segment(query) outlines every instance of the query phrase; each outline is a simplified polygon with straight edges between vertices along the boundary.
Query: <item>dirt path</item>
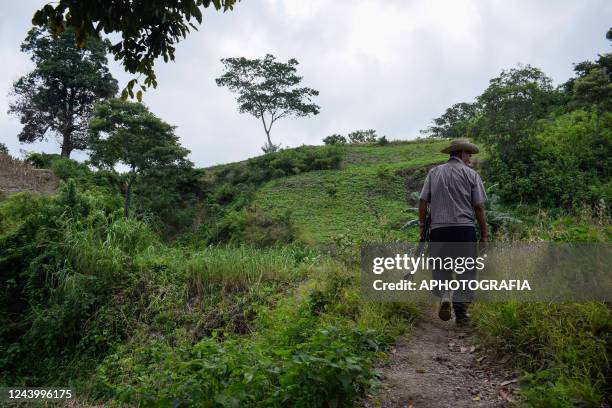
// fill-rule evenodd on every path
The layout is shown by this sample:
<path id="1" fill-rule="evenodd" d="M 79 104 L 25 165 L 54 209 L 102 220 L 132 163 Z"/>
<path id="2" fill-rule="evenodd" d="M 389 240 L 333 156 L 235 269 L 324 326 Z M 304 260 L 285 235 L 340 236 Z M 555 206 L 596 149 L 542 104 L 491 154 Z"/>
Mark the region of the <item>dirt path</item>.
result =
<path id="1" fill-rule="evenodd" d="M 446 322 L 439 320 L 433 310 L 431 315 L 419 323 L 412 331 L 409 338 L 398 343 L 390 354 L 390 360 L 377 368 L 382 372 L 383 387 L 377 394 L 366 401 L 364 405 L 369 408 L 380 407 L 424 408 L 447 407 L 510 407 L 515 399 L 513 392 L 517 387 L 515 374 L 498 361 L 494 361 L 480 351 L 475 339 L 468 330 L 457 328 L 453 320 Z"/>

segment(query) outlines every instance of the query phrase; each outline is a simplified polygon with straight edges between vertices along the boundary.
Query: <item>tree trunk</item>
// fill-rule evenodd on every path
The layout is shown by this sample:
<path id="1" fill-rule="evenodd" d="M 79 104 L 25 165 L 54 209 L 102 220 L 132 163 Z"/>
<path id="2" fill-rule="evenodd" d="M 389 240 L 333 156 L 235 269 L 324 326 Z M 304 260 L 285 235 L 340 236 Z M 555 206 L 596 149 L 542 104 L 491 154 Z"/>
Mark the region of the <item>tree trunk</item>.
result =
<path id="1" fill-rule="evenodd" d="M 132 173 L 127 183 L 124 200 L 124 215 L 127 219 L 129 215 L 129 209 L 131 194 L 131 187 L 135 177 L 135 173 Z"/>
<path id="2" fill-rule="evenodd" d="M 67 132 L 63 134 L 63 138 L 61 148 L 61 156 L 69 158 L 72 151 L 73 150 L 71 140 L 71 132 Z"/>
<path id="3" fill-rule="evenodd" d="M 269 147 L 270 146 L 272 146 L 272 144 L 270 136 L 270 131 L 268 130 L 266 130 L 266 133 Z"/>
<path id="4" fill-rule="evenodd" d="M 129 215 L 130 191 L 131 189 L 131 183 L 128 182 L 127 186 L 126 187 L 124 202 L 124 215 L 127 219 Z"/>
<path id="5" fill-rule="evenodd" d="M 271 147 L 272 145 L 271 139 L 270 136 L 271 124 L 269 129 L 268 127 L 267 127 L 263 111 L 261 113 L 261 119 L 263 124 L 264 130 L 265 130 L 268 142 L 268 147 Z"/>

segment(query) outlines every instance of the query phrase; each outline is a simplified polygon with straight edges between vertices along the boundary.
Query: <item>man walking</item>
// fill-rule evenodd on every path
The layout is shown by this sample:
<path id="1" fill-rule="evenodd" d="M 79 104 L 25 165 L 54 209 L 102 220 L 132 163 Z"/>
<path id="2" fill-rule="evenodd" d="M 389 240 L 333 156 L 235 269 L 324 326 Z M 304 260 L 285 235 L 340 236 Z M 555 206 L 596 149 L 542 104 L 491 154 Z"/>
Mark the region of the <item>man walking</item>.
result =
<path id="1" fill-rule="evenodd" d="M 440 152 L 450 154 L 448 162 L 430 170 L 426 178 L 419 200 L 419 223 L 421 232 L 425 225 L 427 210 L 429 205 L 431 219 L 430 248 L 429 256 L 444 258 L 450 256 L 455 259 L 459 257 L 477 257 L 475 218 L 479 225 L 481 242 L 486 242 L 488 238 L 485 209 L 486 194 L 479 174 L 469 166 L 471 155 L 479 152 L 478 147 L 465 139 L 456 139 Z M 468 307 L 474 295 L 470 290 L 451 292 L 444 290 L 435 289 L 433 294 L 441 298 L 438 315 L 444 322 L 451 319 L 451 301 L 457 325 L 463 325 L 469 323 Z M 433 270 L 433 279 L 443 283 L 452 280 L 453 270 Z M 469 268 L 460 275 L 461 280 L 475 279 L 475 268 Z"/>

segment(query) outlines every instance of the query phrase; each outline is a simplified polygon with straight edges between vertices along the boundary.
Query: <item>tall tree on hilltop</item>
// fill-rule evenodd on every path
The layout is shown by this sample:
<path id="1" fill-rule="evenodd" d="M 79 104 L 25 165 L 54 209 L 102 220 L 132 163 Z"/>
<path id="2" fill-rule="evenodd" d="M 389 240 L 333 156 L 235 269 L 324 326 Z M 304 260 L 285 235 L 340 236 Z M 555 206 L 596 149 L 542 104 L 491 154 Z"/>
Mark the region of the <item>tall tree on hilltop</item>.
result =
<path id="1" fill-rule="evenodd" d="M 117 94 L 117 82 L 108 71 L 106 55 L 108 44 L 93 37 L 89 38 L 82 48 L 76 47 L 74 32 L 70 30 L 65 31 L 56 37 L 45 30 L 33 27 L 20 47 L 23 52 L 30 54 L 35 66 L 34 70 L 20 78 L 13 84 L 12 93 L 14 100 L 10 103 L 8 113 L 19 117 L 24 127 L 18 136 L 21 142 L 30 143 L 48 138 L 50 134 L 58 135 L 61 145 L 61 155 L 68 158 L 73 150 L 82 150 L 86 148 L 86 137 L 87 123 L 95 103 Z"/>
<path id="2" fill-rule="evenodd" d="M 91 151 L 90 162 L 98 168 L 114 170 L 117 164 L 123 164 L 129 168 L 124 198 L 124 216 L 128 216 L 129 212 L 132 186 L 138 176 L 144 176 L 151 172 L 158 172 L 162 169 L 172 169 L 189 167 L 193 165 L 187 158 L 189 150 L 181 146 L 177 137 L 174 132 L 175 127 L 164 122 L 146 108 L 143 104 L 130 102 L 114 98 L 97 105 L 90 123 L 90 132 L 89 147 Z"/>
<path id="3" fill-rule="evenodd" d="M 302 77 L 298 76 L 296 66 L 300 63 L 295 59 L 289 59 L 287 63 L 276 62 L 273 55 L 267 54 L 264 59 L 226 58 L 221 60 L 225 68 L 225 73 L 215 80 L 218 86 L 226 86 L 233 92 L 238 93 L 237 101 L 240 113 L 248 113 L 262 121 L 267 138 L 267 142 L 262 149 L 267 153 L 277 150 L 278 146 L 273 144 L 270 137 L 270 131 L 274 123 L 281 118 L 292 116 L 299 117 L 319 114 L 319 106 L 312 102 L 311 98 L 318 95 L 319 91 L 306 87 L 299 87 Z"/>

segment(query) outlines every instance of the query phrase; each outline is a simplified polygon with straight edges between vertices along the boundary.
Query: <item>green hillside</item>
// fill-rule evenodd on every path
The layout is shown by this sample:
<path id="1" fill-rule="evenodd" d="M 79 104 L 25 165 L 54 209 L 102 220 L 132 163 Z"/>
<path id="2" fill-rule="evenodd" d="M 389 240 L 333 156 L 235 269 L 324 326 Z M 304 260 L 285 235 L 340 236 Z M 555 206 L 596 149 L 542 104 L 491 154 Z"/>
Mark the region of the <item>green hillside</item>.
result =
<path id="1" fill-rule="evenodd" d="M 408 200 L 403 171 L 419 169 L 425 166 L 445 161 L 446 157 L 438 152 L 443 147 L 444 141 L 424 141 L 420 142 L 396 142 L 382 146 L 343 146 L 343 159 L 340 169 L 309 172 L 269 181 L 257 191 L 254 204 L 274 214 L 288 213 L 297 230 L 297 238 L 308 244 L 329 244 L 341 235 L 348 235 L 355 239 L 415 238 L 414 231 L 400 232 L 400 227 L 417 215 L 410 209 L 415 203 Z M 421 180 L 426 171 L 422 171 L 419 175 Z"/>
<path id="2" fill-rule="evenodd" d="M 378 380 L 374 365 L 390 356 L 389 351 L 402 332 L 407 334 L 429 305 L 367 302 L 360 297 L 359 244 L 368 241 L 416 240 L 415 228 L 400 228 L 415 217 L 413 192 L 419 191 L 428 168 L 447 159 L 438 151 L 447 141 L 430 139 L 381 145 L 305 146 L 256 157 L 247 161 L 197 170 L 204 199 L 190 201 L 172 212 L 193 215 L 193 226 L 172 237 L 164 236 L 150 217 L 123 217 L 120 179 L 106 172 L 94 172 L 78 162 L 54 156 L 35 156 L 63 181 L 55 195 L 41 197 L 24 191 L 0 200 L 0 267 L 9 272 L 3 278 L 0 355 L 0 385 L 71 385 L 84 405 L 106 402 L 162 406 L 328 406 L 329 401 L 349 407 L 376 390 Z M 557 305 L 511 304 L 474 306 L 474 326 L 491 352 L 514 353 L 518 367 L 527 371 L 524 396 L 536 404 L 570 406 L 576 399 L 594 407 L 605 395 L 606 349 L 610 343 L 610 309 L 603 303 Z M 489 220 L 494 227 L 492 238 L 502 240 L 610 241 L 611 229 L 606 220 L 530 206 L 492 204 Z M 546 377 L 537 376 L 544 366 Z M 136 198 L 148 191 L 138 190 Z"/>

